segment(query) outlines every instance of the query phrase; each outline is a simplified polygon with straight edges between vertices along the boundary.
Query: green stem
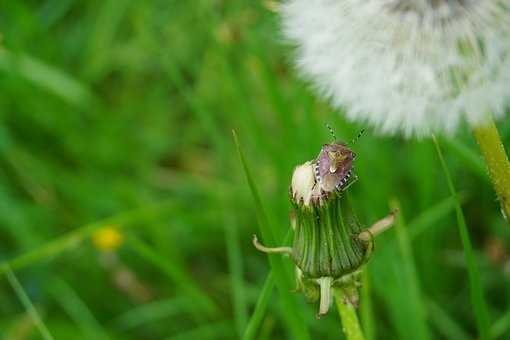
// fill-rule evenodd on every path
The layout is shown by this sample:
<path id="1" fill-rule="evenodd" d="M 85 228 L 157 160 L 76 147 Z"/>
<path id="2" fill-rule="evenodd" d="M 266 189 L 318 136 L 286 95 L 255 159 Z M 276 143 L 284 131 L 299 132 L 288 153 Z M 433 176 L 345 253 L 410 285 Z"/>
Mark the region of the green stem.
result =
<path id="1" fill-rule="evenodd" d="M 488 340 L 492 339 L 489 329 L 490 327 L 490 320 L 481 282 L 481 276 L 478 267 L 465 220 L 450 173 L 447 166 L 437 139 L 433 135 L 432 137 L 451 195 L 456 202 L 455 206 L 457 218 L 457 223 L 462 244 L 463 244 L 464 255 L 468 271 L 470 287 L 470 294 L 479 333 L 480 340 Z"/>
<path id="2" fill-rule="evenodd" d="M 341 289 L 334 289 L 334 293 L 336 304 L 338 309 L 342 324 L 342 328 L 347 340 L 364 340 L 364 338 L 358 318 L 354 307 L 348 300 Z"/>
<path id="3" fill-rule="evenodd" d="M 502 210 L 507 220 L 510 218 L 510 164 L 498 131 L 492 119 L 486 125 L 480 126 L 473 129 L 474 135 L 479 145 L 482 154 L 487 165 L 494 188 L 498 196 Z"/>
<path id="4" fill-rule="evenodd" d="M 52 340 L 54 339 L 38 312 L 32 303 L 29 297 L 11 269 L 7 264 L 6 271 L 7 279 L 13 288 L 16 294 L 25 308 L 27 312 L 40 332 L 41 337 L 45 340 Z"/>

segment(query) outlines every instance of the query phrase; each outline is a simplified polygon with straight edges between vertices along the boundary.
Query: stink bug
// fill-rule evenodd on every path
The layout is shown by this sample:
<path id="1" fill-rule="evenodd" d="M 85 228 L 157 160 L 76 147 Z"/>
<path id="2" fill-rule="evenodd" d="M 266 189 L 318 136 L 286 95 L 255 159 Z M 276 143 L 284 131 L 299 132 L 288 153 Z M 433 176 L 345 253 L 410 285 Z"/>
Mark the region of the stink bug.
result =
<path id="1" fill-rule="evenodd" d="M 352 174 L 353 165 L 356 155 L 346 143 L 337 141 L 336 136 L 332 128 L 328 125 L 326 125 L 330 132 L 333 138 L 333 143 L 323 145 L 323 146 L 315 163 L 315 175 L 323 192 L 330 192 L 334 190 L 341 190 L 345 188 Z M 355 144 L 355 143 L 363 133 L 362 129 L 357 137 L 356 137 L 351 144 Z"/>

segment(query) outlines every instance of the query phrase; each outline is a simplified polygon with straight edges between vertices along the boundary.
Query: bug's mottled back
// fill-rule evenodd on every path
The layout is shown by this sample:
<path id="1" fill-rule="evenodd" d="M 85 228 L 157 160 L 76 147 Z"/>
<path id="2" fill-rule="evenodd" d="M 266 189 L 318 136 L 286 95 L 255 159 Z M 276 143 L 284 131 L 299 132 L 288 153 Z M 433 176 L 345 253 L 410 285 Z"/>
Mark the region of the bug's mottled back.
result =
<path id="1" fill-rule="evenodd" d="M 355 154 L 345 143 L 337 142 L 336 143 L 323 145 L 316 162 L 316 177 L 320 184 L 322 191 L 326 192 L 330 192 L 336 189 L 341 189 L 347 182 L 352 173 L 352 163 L 355 158 Z"/>

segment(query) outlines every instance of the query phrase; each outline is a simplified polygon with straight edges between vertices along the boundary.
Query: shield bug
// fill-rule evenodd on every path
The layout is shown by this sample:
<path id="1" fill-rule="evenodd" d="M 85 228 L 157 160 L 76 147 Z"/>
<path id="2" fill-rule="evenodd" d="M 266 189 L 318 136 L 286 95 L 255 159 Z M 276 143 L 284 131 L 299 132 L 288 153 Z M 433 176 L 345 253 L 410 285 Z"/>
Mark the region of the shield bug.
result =
<path id="1" fill-rule="evenodd" d="M 328 193 L 337 190 L 341 191 L 346 188 L 353 173 L 353 163 L 356 157 L 356 155 L 346 143 L 338 141 L 332 128 L 328 124 L 327 126 L 333 138 L 333 143 L 329 144 L 324 144 L 315 162 L 315 177 L 322 193 Z M 364 132 L 364 130 L 361 130 L 357 137 L 353 140 L 351 144 L 354 145 Z M 354 181 L 358 178 L 354 177 Z"/>

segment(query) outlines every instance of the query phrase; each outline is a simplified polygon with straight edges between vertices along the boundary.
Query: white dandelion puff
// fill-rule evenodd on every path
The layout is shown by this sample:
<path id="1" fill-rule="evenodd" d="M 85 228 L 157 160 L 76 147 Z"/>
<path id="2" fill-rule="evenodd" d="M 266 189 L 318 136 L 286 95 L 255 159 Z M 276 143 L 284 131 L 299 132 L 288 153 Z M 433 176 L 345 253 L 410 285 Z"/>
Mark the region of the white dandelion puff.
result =
<path id="1" fill-rule="evenodd" d="M 348 119 L 368 123 L 383 133 L 401 132 L 406 135 L 424 135 L 438 131 L 452 133 L 463 119 L 473 126 L 482 123 L 489 113 L 498 118 L 502 117 L 510 98 L 510 1 L 506 0 L 287 0 L 281 8 L 285 35 L 297 46 L 298 67 L 336 107 L 345 108 Z"/>

